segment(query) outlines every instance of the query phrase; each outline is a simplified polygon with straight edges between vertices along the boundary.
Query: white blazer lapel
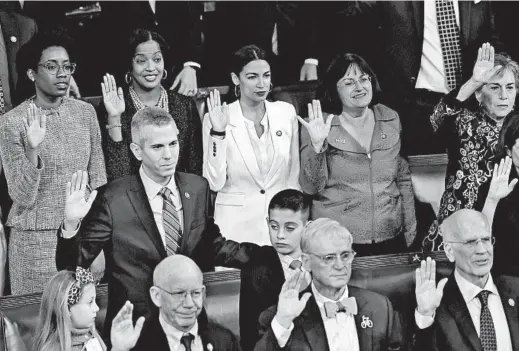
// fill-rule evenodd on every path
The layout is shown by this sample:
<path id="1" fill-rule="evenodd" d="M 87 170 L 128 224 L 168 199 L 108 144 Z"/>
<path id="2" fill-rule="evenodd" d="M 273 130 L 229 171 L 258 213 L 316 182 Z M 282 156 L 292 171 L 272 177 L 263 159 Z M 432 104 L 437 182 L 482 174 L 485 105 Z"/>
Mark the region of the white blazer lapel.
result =
<path id="1" fill-rule="evenodd" d="M 261 187 L 263 187 L 263 181 L 252 145 L 243 119 L 245 118 L 242 113 L 241 108 L 238 101 L 237 101 L 229 105 L 230 123 L 233 127 L 231 133 L 235 141 L 236 146 L 240 153 L 246 166 L 255 182 Z"/>
<path id="2" fill-rule="evenodd" d="M 277 109 L 275 105 L 267 101 L 266 102 L 266 110 L 269 123 L 270 136 L 272 140 L 274 151 L 274 157 L 264 182 L 267 186 L 282 165 L 286 160 L 284 159 L 282 150 L 290 149 L 290 144 L 291 138 L 287 135 L 286 125 L 287 125 L 285 116 L 281 116 L 282 110 Z"/>

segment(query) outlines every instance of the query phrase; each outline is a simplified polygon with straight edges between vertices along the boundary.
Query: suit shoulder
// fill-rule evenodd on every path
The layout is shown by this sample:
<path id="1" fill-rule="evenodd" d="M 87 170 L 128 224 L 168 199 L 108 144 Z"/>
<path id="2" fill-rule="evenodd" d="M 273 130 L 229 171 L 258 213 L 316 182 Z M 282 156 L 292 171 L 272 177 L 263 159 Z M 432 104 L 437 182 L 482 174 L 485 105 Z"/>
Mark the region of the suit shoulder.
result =
<path id="1" fill-rule="evenodd" d="M 99 193 L 104 194 L 108 198 L 119 193 L 124 192 L 130 188 L 132 183 L 139 181 L 136 175 L 126 175 L 119 178 L 113 180 L 98 189 Z"/>
<path id="2" fill-rule="evenodd" d="M 269 268 L 273 266 L 279 258 L 277 255 L 277 251 L 271 246 L 266 245 L 257 248 L 256 254 L 251 257 L 249 261 L 242 269 L 242 271 L 255 272 L 261 271 L 265 271 Z"/>
<path id="3" fill-rule="evenodd" d="M 208 180 L 203 177 L 195 174 L 182 172 L 177 172 L 177 175 L 181 181 L 183 181 L 195 187 L 208 187 Z"/>
<path id="4" fill-rule="evenodd" d="M 502 289 L 506 289 L 517 294 L 519 294 L 519 278 L 517 277 L 506 275 L 499 275 L 494 279 L 496 284 L 498 288 Z"/>
<path id="5" fill-rule="evenodd" d="M 398 118 L 398 114 L 396 111 L 385 105 L 380 103 L 377 103 L 377 104 L 373 106 L 373 110 L 378 112 L 379 114 L 390 117 L 394 117 Z"/>
<path id="6" fill-rule="evenodd" d="M 279 101 L 269 102 L 273 108 L 274 108 L 280 111 L 293 113 L 295 116 L 295 107 L 290 103 L 283 101 L 277 100 Z"/>
<path id="7" fill-rule="evenodd" d="M 370 304 L 380 304 L 385 305 L 390 302 L 389 298 L 386 296 L 373 291 L 360 288 L 353 286 L 348 286 L 350 296 L 361 297 L 366 300 L 368 300 Z"/>
<path id="8" fill-rule="evenodd" d="M 207 327 L 210 335 L 210 339 L 217 341 L 220 343 L 224 343 L 228 345 L 232 343 L 236 343 L 237 339 L 236 335 L 229 329 L 217 323 L 212 321 L 208 321 Z"/>

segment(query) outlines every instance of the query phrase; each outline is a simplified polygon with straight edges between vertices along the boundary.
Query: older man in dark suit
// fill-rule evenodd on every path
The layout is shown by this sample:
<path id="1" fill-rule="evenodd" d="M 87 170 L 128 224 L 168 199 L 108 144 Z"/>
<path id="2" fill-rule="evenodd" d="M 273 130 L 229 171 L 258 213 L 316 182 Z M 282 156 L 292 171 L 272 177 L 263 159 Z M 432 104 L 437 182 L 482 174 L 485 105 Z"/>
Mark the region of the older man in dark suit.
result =
<path id="1" fill-rule="evenodd" d="M 494 239 L 491 234 L 491 229 L 484 215 L 474 210 L 463 209 L 454 213 L 442 223 L 441 230 L 444 237 L 445 252 L 450 261 L 454 262 L 455 268 L 453 273 L 436 284 L 435 277 L 435 262 L 428 258 L 416 272 L 416 288 L 417 308 L 415 312 L 416 332 L 413 341 L 414 350 L 425 351 L 429 350 L 440 351 L 486 351 L 519 350 L 519 279 L 514 277 L 500 276 L 493 277 L 490 273 L 493 261 L 493 249 Z"/>
<path id="2" fill-rule="evenodd" d="M 108 332 L 114 315 L 128 299 L 135 305 L 135 317 L 143 315 L 147 316 L 155 309 L 147 290 L 152 284 L 152 273 L 157 264 L 168 255 L 181 254 L 191 257 L 204 272 L 214 270 L 215 265 L 237 267 L 246 262 L 256 245 L 227 241 L 222 236 L 212 218 L 208 218 L 209 190 L 207 181 L 199 176 L 175 171 L 178 154 L 177 128 L 172 117 L 164 110 L 155 107 L 144 109 L 136 113 L 132 120 L 132 141 L 131 148 L 136 158 L 143 162 L 138 174 L 123 177 L 113 181 L 100 189 L 91 210 L 81 223 L 78 235 L 79 216 L 66 215 L 63 228 L 59 230 L 56 258 L 58 269 L 73 266 L 89 267 L 93 260 L 104 250 L 109 291 L 109 301 L 105 325 Z"/>
<path id="3" fill-rule="evenodd" d="M 351 266 L 355 253 L 351 248 L 352 238 L 348 230 L 335 221 L 325 218 L 321 218 L 309 223 L 303 234 L 301 246 L 303 265 L 312 275 L 312 284 L 300 293 L 299 288 L 304 276 L 300 273 L 292 276 L 283 284 L 278 304 L 262 313 L 259 321 L 261 338 L 255 347 L 255 351 L 289 350 L 298 351 L 320 350 L 377 351 L 399 348 L 402 343 L 398 321 L 395 317 L 391 303 L 388 298 L 373 292 L 348 285 L 351 274 Z"/>

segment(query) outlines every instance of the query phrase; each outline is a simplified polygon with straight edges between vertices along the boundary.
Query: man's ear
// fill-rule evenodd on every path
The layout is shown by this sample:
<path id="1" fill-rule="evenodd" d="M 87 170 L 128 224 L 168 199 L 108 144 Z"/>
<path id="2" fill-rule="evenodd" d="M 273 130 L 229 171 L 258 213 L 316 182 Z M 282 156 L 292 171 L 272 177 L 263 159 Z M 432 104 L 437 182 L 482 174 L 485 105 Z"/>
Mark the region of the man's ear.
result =
<path id="1" fill-rule="evenodd" d="M 309 259 L 309 255 L 303 252 L 301 254 L 301 259 L 303 266 L 303 267 L 307 272 L 311 273 L 311 271 Z"/>
<path id="2" fill-rule="evenodd" d="M 137 144 L 132 142 L 130 145 L 130 148 L 132 152 L 137 159 L 137 160 L 142 161 L 141 150 L 140 146 Z"/>
<path id="3" fill-rule="evenodd" d="M 240 83 L 239 77 L 233 72 L 231 74 L 231 78 L 234 85 L 239 85 Z"/>
<path id="4" fill-rule="evenodd" d="M 507 156 L 512 157 L 512 153 L 510 149 L 506 148 L 506 152 Z"/>
<path id="5" fill-rule="evenodd" d="M 161 298 L 160 289 L 154 286 L 152 286 L 149 290 L 151 298 L 155 306 L 156 305 L 159 309 L 161 306 Z"/>
<path id="6" fill-rule="evenodd" d="M 455 256 L 454 258 L 453 248 L 451 244 L 445 243 L 444 244 L 444 251 L 446 255 L 450 262 L 455 262 Z"/>

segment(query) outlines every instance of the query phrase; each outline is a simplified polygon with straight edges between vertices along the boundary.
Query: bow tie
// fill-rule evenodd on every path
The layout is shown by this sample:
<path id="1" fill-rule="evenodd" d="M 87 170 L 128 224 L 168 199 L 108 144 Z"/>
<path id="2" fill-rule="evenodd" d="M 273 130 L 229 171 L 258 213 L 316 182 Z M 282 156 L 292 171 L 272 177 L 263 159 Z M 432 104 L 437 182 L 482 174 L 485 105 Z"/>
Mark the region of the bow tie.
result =
<path id="1" fill-rule="evenodd" d="M 358 312 L 357 305 L 356 301 L 354 297 L 349 297 L 341 300 L 337 302 L 324 302 L 325 313 L 328 318 L 335 318 L 336 314 L 342 312 L 349 314 L 356 315 Z"/>

